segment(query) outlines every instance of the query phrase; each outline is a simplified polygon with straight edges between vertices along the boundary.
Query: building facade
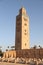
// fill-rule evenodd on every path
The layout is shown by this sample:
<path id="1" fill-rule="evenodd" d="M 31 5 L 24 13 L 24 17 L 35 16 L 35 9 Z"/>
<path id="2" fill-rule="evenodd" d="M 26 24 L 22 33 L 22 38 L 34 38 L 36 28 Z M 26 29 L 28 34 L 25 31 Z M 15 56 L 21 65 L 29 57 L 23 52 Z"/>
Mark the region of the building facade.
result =
<path id="1" fill-rule="evenodd" d="M 15 46 L 15 50 L 28 49 L 30 48 L 30 39 L 29 26 L 29 18 L 24 7 L 20 9 L 19 12 L 19 13 L 16 17 L 16 33 Z"/>
<path id="2" fill-rule="evenodd" d="M 19 13 L 16 17 L 16 32 L 15 45 L 15 50 L 10 50 L 5 52 L 3 55 L 4 58 L 8 58 L 13 57 L 11 58 L 18 57 L 26 57 L 24 56 L 28 57 L 26 56 L 30 57 L 29 56 L 30 43 L 30 39 L 29 26 L 29 18 L 26 12 L 25 8 L 21 8 L 19 11 Z M 27 55 L 27 54 L 28 54 L 29 55 Z"/>
<path id="3" fill-rule="evenodd" d="M 43 57 L 43 48 L 37 49 L 31 48 L 33 49 L 29 49 L 30 47 L 30 40 L 29 27 L 29 17 L 27 15 L 25 8 L 21 8 L 19 11 L 19 13 L 16 17 L 16 39 L 15 43 L 16 41 L 15 46 L 15 50 L 11 50 L 4 52 L 3 57 L 4 58 L 9 58 L 7 59 L 11 58 L 9 59 L 14 58 L 20 57 L 24 58 L 28 58 L 29 59 L 30 58 L 35 59 L 33 58 L 41 59 L 42 61 Z"/>

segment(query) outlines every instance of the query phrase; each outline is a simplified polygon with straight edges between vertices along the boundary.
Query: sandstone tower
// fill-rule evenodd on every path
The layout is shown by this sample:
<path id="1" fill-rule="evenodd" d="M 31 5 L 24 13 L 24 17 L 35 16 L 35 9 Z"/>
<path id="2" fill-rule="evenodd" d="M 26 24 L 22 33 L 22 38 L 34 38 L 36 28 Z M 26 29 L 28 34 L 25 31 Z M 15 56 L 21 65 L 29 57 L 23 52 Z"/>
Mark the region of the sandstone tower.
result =
<path id="1" fill-rule="evenodd" d="M 28 49 L 30 48 L 30 40 L 29 27 L 29 18 L 24 7 L 20 9 L 19 12 L 19 13 L 16 17 L 16 33 L 15 46 L 15 50 Z"/>

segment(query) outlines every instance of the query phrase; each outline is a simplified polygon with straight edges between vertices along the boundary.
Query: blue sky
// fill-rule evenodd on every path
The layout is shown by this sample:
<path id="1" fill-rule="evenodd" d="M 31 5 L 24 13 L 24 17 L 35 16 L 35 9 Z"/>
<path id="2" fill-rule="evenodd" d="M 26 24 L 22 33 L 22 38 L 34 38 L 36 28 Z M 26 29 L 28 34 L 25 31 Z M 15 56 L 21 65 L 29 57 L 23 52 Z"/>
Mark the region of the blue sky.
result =
<path id="1" fill-rule="evenodd" d="M 24 6 L 26 10 L 28 15 L 30 18 L 30 45 L 31 47 L 35 45 L 41 45 L 43 48 L 43 0 L 0 0 L 0 47 L 1 45 L 4 51 L 7 47 L 8 46 L 16 45 L 15 44 L 15 31 L 16 19 L 16 15 L 18 15 L 19 9 L 23 6 Z"/>

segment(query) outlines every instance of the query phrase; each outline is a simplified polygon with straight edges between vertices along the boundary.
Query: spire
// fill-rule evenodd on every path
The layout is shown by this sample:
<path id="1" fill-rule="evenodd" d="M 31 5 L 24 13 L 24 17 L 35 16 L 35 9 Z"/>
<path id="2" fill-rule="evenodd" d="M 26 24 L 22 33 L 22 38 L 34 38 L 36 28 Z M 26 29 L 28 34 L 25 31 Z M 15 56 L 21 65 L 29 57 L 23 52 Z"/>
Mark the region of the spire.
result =
<path id="1" fill-rule="evenodd" d="M 24 14 L 22 13 L 26 14 L 26 9 L 23 7 L 21 7 L 21 9 L 19 11 L 20 14 Z"/>

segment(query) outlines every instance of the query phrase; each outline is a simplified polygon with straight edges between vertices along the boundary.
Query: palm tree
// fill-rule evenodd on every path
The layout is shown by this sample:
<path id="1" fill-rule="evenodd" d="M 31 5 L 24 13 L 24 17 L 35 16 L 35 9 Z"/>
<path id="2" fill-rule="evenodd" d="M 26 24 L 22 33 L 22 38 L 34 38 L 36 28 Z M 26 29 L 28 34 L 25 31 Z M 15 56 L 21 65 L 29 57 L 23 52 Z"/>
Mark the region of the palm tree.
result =
<path id="1" fill-rule="evenodd" d="M 37 47 L 38 46 L 34 45 L 33 49 L 36 49 Z"/>
<path id="2" fill-rule="evenodd" d="M 7 47 L 8 49 L 9 51 L 9 46 Z"/>
<path id="3" fill-rule="evenodd" d="M 2 47 L 3 46 L 0 46 L 0 51 Z"/>
<path id="4" fill-rule="evenodd" d="M 8 49 L 5 50 L 8 51 Z"/>
<path id="5" fill-rule="evenodd" d="M 16 49 L 15 48 L 15 46 L 11 46 L 12 50 Z"/>
<path id="6" fill-rule="evenodd" d="M 39 44 L 39 48 L 42 49 L 42 48 Z"/>

